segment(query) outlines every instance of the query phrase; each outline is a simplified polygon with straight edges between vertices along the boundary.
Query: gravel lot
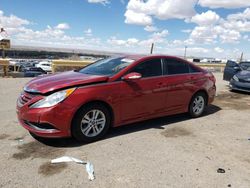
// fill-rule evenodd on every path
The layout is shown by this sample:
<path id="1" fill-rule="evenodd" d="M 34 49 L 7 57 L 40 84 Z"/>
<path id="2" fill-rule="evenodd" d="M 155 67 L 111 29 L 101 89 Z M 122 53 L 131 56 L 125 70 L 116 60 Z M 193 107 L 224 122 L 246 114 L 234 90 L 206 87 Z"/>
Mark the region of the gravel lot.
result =
<path id="1" fill-rule="evenodd" d="M 15 105 L 16 99 L 23 86 L 29 79 L 0 78 L 0 151 L 0 187 L 23 187 L 27 188 L 42 187 L 165 187 L 187 188 L 203 187 L 227 187 L 250 188 L 250 114 L 250 95 L 246 94 L 229 92 L 226 83 L 222 79 L 222 74 L 216 74 L 217 80 L 218 95 L 213 105 L 208 108 L 206 113 L 203 117 L 196 119 L 191 119 L 184 114 L 152 120 L 111 130 L 105 139 L 91 144 L 81 144 L 71 139 L 61 139 L 51 140 L 41 143 L 31 137 L 28 132 L 19 125 L 16 118 Z M 81 159 L 90 161 L 94 164 L 96 179 L 90 182 L 85 171 L 85 166 L 71 163 L 56 165 L 51 165 L 50 160 L 65 155 L 71 156 Z M 217 168 L 223 168 L 226 173 L 217 173 Z"/>

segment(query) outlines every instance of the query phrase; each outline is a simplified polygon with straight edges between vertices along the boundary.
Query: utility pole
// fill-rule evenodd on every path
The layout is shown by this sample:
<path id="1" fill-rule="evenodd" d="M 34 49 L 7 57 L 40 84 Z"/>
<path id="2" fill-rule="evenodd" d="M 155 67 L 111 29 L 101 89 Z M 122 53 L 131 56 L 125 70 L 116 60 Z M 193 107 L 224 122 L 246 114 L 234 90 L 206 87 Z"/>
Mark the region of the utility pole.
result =
<path id="1" fill-rule="evenodd" d="M 4 47 L 1 48 L 2 52 L 2 59 L 6 58 L 5 57 L 5 52 Z"/>
<path id="2" fill-rule="evenodd" d="M 153 54 L 154 44 L 155 43 L 152 43 L 151 48 L 150 54 Z"/>
<path id="3" fill-rule="evenodd" d="M 241 54 L 240 61 L 238 62 L 242 62 L 243 58 L 243 51 Z"/>
<path id="4" fill-rule="evenodd" d="M 185 46 L 184 57 L 184 59 L 186 59 L 187 47 L 188 46 Z"/>

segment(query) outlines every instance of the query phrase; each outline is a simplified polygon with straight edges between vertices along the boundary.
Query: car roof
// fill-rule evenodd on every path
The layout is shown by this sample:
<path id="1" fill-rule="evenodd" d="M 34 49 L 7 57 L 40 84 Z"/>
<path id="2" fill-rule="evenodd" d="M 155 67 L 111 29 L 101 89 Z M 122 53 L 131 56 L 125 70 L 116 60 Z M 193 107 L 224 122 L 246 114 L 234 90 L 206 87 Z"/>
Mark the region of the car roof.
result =
<path id="1" fill-rule="evenodd" d="M 183 59 L 181 58 L 176 56 L 172 56 L 159 54 L 149 54 L 147 55 L 125 55 L 120 57 L 122 57 L 135 60 L 136 61 L 142 59 L 158 58 L 164 58 L 162 57 L 166 58 L 170 58 Z"/>

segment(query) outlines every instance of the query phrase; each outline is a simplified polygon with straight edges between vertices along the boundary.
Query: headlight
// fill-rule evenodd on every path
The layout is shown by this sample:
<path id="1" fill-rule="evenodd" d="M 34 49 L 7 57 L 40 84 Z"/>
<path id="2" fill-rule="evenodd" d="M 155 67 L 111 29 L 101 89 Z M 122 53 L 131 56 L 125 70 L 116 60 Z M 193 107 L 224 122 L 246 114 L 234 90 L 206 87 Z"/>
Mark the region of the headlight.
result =
<path id="1" fill-rule="evenodd" d="M 56 92 L 46 97 L 31 105 L 30 108 L 38 108 L 51 107 L 59 103 L 65 99 L 70 95 L 71 95 L 76 88 L 71 88 L 69 89 L 68 89 Z"/>
<path id="2" fill-rule="evenodd" d="M 238 82 L 239 82 L 239 78 L 235 75 L 234 74 L 233 79 Z"/>

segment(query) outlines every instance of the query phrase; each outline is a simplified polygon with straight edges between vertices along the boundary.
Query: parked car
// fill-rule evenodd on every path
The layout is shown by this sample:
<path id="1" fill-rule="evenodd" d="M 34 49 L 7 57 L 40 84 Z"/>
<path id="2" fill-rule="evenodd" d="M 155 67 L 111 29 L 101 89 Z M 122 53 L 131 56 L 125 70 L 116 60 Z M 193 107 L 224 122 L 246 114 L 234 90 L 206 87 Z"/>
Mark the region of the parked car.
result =
<path id="1" fill-rule="evenodd" d="M 33 67 L 30 63 L 20 63 L 19 66 L 19 71 L 22 72 L 23 72 L 27 69 Z"/>
<path id="2" fill-rule="evenodd" d="M 48 73 L 41 68 L 39 67 L 28 67 L 23 70 L 24 74 L 24 77 L 35 77 L 43 74 L 47 74 Z"/>
<path id="3" fill-rule="evenodd" d="M 216 90 L 215 82 L 215 78 L 212 73 L 206 71 L 195 65 L 177 57 L 156 55 L 152 56 L 130 56 L 111 58 L 101 60 L 77 71 L 72 71 L 36 78 L 27 83 L 23 91 L 17 101 L 17 114 L 20 124 L 32 133 L 39 137 L 68 137 L 72 136 L 81 141 L 90 142 L 101 138 L 108 131 L 109 127 L 115 127 L 127 124 L 164 116 L 188 112 L 193 117 L 198 117 L 202 115 L 206 106 L 210 104 L 214 99 Z"/>
<path id="4" fill-rule="evenodd" d="M 230 81 L 229 86 L 231 90 L 237 90 L 241 91 L 250 92 L 250 62 L 240 62 L 238 65 L 237 63 L 233 61 L 228 61 L 230 62 L 227 62 L 224 72 L 224 77 L 223 75 L 224 80 L 229 81 Z"/>
<path id="5" fill-rule="evenodd" d="M 40 62 L 34 66 L 42 68 L 43 70 L 47 72 L 51 72 L 52 70 L 51 62 L 46 61 L 42 61 Z"/>

